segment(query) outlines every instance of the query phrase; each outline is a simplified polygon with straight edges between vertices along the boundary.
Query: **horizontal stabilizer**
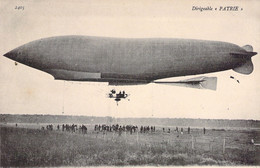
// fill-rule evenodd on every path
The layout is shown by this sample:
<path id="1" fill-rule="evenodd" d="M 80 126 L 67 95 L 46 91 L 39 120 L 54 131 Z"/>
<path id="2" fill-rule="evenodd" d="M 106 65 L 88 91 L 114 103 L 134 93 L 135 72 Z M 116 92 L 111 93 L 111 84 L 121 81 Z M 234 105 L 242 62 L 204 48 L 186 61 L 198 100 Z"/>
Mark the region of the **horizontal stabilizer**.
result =
<path id="1" fill-rule="evenodd" d="M 192 88 L 203 89 L 216 90 L 217 84 L 217 77 L 196 77 L 198 78 L 193 78 L 185 80 L 179 81 L 154 81 L 154 83 L 159 84 L 163 84 L 179 86 L 188 87 Z"/>
<path id="2" fill-rule="evenodd" d="M 247 75 L 252 73 L 254 68 L 253 65 L 251 58 L 250 58 L 248 59 L 247 59 L 239 66 L 235 68 L 233 68 L 234 71 L 242 74 L 247 74 Z"/>
<path id="3" fill-rule="evenodd" d="M 258 53 L 254 52 L 251 52 L 239 53 L 234 52 L 230 53 L 230 55 L 236 58 L 239 58 L 246 59 L 250 58 Z"/>

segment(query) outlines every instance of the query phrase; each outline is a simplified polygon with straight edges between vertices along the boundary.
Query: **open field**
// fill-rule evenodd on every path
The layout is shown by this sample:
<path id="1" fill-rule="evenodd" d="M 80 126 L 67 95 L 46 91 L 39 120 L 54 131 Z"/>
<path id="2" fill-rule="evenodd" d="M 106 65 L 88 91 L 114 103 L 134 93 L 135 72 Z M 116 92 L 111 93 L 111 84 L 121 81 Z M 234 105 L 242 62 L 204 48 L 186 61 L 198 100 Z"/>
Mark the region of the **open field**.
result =
<path id="1" fill-rule="evenodd" d="M 13 125 L 3 124 L 0 127 L 1 141 L 1 166 L 68 166 L 109 165 L 260 165 L 260 146 L 256 146 L 251 143 L 251 139 L 259 140 L 260 134 L 260 129 L 248 130 L 235 130 L 213 129 L 207 129 L 204 135 L 202 129 L 192 129 L 189 135 L 186 129 L 182 135 L 180 132 L 163 132 L 161 128 L 157 128 L 155 132 L 139 133 L 141 132 L 124 132 L 120 135 L 116 132 L 102 132 L 94 131 L 94 127 L 88 127 L 88 134 L 83 134 L 76 132 L 72 133 L 54 129 L 53 131 L 39 129 L 38 126 L 27 128 L 16 127 Z"/>

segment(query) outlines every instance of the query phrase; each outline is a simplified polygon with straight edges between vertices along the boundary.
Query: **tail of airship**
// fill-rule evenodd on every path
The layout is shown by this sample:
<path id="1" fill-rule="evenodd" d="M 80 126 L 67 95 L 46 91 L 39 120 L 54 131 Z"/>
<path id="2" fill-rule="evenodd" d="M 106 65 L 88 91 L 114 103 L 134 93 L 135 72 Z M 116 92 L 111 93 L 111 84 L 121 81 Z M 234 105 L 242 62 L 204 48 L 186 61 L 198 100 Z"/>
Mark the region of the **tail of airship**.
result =
<path id="1" fill-rule="evenodd" d="M 254 67 L 252 62 L 251 57 L 257 54 L 256 52 L 253 52 L 253 47 L 250 45 L 246 45 L 242 47 L 246 52 L 242 53 L 231 53 L 232 56 L 238 58 L 245 60 L 241 62 L 241 64 L 234 68 L 232 69 L 236 72 L 243 74 L 251 74 L 253 71 Z"/>

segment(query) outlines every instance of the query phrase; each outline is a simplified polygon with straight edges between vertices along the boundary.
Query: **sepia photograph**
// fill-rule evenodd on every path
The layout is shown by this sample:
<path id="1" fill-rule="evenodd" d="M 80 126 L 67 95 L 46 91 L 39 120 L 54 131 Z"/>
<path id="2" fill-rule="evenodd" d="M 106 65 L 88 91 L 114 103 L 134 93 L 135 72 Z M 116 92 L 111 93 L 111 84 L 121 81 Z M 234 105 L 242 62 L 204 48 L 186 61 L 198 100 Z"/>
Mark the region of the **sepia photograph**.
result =
<path id="1" fill-rule="evenodd" d="M 136 166 L 140 167 L 209 166 L 260 166 L 260 56 L 260 12 L 258 8 L 260 4 L 259 0 L 223 0 L 219 1 L 193 0 L 178 1 L 174 0 L 54 0 L 12 0 L 8 1 L 0 0 L 0 31 L 2 36 L 0 43 L 0 167 L 123 167 Z"/>

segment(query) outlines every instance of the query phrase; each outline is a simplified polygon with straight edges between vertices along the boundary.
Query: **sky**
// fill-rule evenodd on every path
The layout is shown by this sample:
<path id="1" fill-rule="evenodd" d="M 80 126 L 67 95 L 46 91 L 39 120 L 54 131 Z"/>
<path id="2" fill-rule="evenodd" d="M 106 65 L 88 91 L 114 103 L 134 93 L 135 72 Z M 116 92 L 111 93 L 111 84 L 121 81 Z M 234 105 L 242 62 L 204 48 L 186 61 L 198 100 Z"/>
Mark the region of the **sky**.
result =
<path id="1" fill-rule="evenodd" d="M 259 20 L 260 16 L 259 6 L 260 1 L 255 0 L 235 0 L 211 1 L 199 0 L 195 1 L 141 0 L 115 0 L 111 1 L 103 0 L 78 0 L 74 1 L 62 0 L 53 1 L 12 0 L 8 1 L 0 0 L 0 31 L 1 35 L 0 44 L 0 55 L 4 54 L 13 49 L 34 40 L 47 37 L 65 35 L 77 35 L 134 38 L 151 38 L 155 37 L 168 38 L 200 39 L 229 42 L 242 46 L 248 44 L 252 45 L 255 52 L 260 53 L 260 24 Z M 0 58 L 0 114 L 42 114 L 65 115 L 105 116 L 120 117 L 198 118 L 213 119 L 249 119 L 260 120 L 260 108 L 259 104 L 260 92 L 260 58 L 259 54 L 251 58 L 254 65 L 254 72 L 249 75 L 238 74 L 232 70 L 221 72 L 200 75 L 196 76 L 214 76 L 218 77 L 217 91 L 205 90 L 153 84 L 132 86 L 109 86 L 105 83 L 91 82 L 75 82 L 55 80 L 51 75 L 21 64 L 15 66 L 14 61 L 2 56 Z M 122 100 L 117 107 L 115 101 L 106 97 L 110 89 L 123 90 L 130 94 L 129 100 Z M 219 11 L 220 6 L 239 6 L 239 11 Z M 212 7 L 214 11 L 204 11 L 192 10 L 192 6 L 201 7 Z M 195 76 L 184 76 L 173 80 L 188 79 Z M 233 76 L 241 82 L 239 83 L 229 77 Z M 23 10 L 19 10 L 15 7 L 23 6 Z"/>

